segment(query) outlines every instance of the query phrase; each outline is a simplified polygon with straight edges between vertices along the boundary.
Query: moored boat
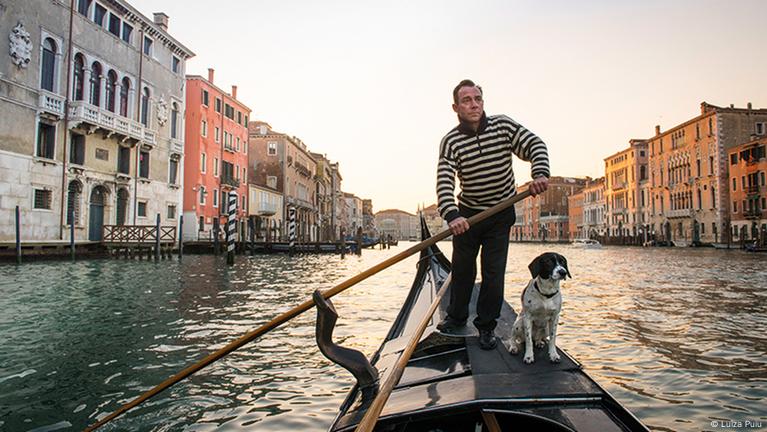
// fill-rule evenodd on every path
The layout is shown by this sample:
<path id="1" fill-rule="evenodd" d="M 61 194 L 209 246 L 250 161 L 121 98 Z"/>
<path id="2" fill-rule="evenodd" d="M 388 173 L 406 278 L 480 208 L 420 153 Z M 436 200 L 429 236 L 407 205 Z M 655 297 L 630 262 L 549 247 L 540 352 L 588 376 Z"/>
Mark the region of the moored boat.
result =
<path id="1" fill-rule="evenodd" d="M 572 244 L 573 246 L 586 249 L 598 249 L 602 247 L 601 243 L 599 241 L 592 239 L 575 239 Z"/>
<path id="2" fill-rule="evenodd" d="M 480 350 L 475 329 L 467 327 L 461 336 L 446 336 L 437 331 L 436 326 L 446 314 L 449 295 L 445 295 L 437 309 L 382 411 L 375 429 L 379 431 L 485 431 L 520 430 L 571 431 L 648 431 L 644 425 L 586 373 L 575 359 L 558 348 L 561 363 L 550 363 L 543 347 L 535 350 L 537 361 L 530 365 L 523 363 L 521 355 L 511 355 L 507 349 L 516 312 L 504 301 L 496 333 L 501 341 L 494 350 Z M 385 382 L 394 372 L 394 366 L 429 308 L 439 288 L 449 275 L 450 263 L 435 245 L 421 252 L 414 282 L 404 304 L 379 350 L 374 354 L 371 363 L 346 369 L 357 369 L 358 382 L 347 396 L 330 428 L 331 432 L 353 431 L 370 407 L 380 382 Z M 476 285 L 470 308 L 474 316 L 478 287 Z M 426 239 L 429 235 L 422 220 L 422 236 Z M 318 320 L 318 341 L 321 326 Z"/>

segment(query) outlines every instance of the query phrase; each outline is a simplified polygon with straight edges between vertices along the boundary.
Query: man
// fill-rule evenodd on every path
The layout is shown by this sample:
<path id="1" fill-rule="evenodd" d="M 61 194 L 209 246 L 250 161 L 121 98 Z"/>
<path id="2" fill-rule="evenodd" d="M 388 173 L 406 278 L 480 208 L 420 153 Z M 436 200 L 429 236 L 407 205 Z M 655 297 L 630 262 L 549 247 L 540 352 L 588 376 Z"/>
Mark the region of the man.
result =
<path id="1" fill-rule="evenodd" d="M 497 346 L 494 331 L 503 300 L 504 277 L 509 241 L 509 231 L 515 220 L 515 213 L 512 207 L 470 227 L 466 219 L 515 195 L 515 182 L 512 167 L 512 153 L 523 160 L 531 162 L 533 180 L 529 188 L 533 196 L 543 192 L 548 188 L 549 165 L 547 148 L 541 139 L 510 118 L 504 115 L 486 116 L 482 89 L 470 80 L 462 80 L 453 91 L 453 109 L 457 114 L 459 122 L 441 141 L 437 174 L 438 207 L 441 215 L 448 223 L 453 234 L 452 283 L 448 316 L 438 326 L 439 331 L 452 333 L 464 326 L 468 317 L 468 307 L 476 275 L 476 258 L 481 246 L 482 281 L 477 304 L 477 316 L 474 323 L 480 334 L 480 348 L 488 350 Z M 455 178 L 456 174 L 460 180 L 460 191 L 457 206 L 454 199 Z"/>

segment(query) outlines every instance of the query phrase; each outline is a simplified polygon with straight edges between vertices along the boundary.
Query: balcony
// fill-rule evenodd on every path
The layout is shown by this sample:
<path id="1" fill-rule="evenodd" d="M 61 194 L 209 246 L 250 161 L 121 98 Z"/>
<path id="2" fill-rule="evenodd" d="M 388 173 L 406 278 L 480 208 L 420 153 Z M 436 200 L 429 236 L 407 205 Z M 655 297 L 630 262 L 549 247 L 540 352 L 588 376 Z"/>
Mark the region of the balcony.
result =
<path id="1" fill-rule="evenodd" d="M 183 143 L 182 141 L 178 139 L 172 138 L 170 141 L 170 151 L 182 155 L 183 153 L 184 148 Z"/>
<path id="2" fill-rule="evenodd" d="M 141 124 L 137 122 L 96 106 L 90 104 L 84 101 L 73 101 L 70 105 L 69 117 L 73 125 L 87 125 L 94 129 L 101 129 L 107 132 L 106 136 L 118 135 L 122 141 L 133 140 L 153 147 L 156 143 L 156 137 L 155 132 L 146 128 Z"/>
<path id="3" fill-rule="evenodd" d="M 680 218 L 688 218 L 692 216 L 692 210 L 690 209 L 679 209 L 675 210 L 671 210 L 667 212 L 667 216 L 669 219 Z"/>
<path id="4" fill-rule="evenodd" d="M 235 189 L 239 187 L 240 185 L 240 180 L 229 175 L 226 175 L 221 177 L 221 184 L 224 186 L 228 186 Z"/>
<path id="5" fill-rule="evenodd" d="M 224 146 L 224 150 L 231 153 L 235 153 L 235 149 L 233 145 L 229 144 L 225 144 Z"/>
<path id="6" fill-rule="evenodd" d="M 307 167 L 302 164 L 298 162 L 294 162 L 294 166 L 297 172 L 301 175 L 307 178 L 311 178 L 311 172 Z"/>
<path id="7" fill-rule="evenodd" d="M 761 218 L 761 216 L 762 212 L 758 210 L 754 209 L 744 211 L 744 215 L 745 219 L 750 220 L 757 220 Z"/>
<path id="8" fill-rule="evenodd" d="M 57 119 L 62 118 L 64 115 L 65 98 L 56 94 L 41 89 L 39 97 L 39 107 L 43 113 L 49 114 Z"/>
<path id="9" fill-rule="evenodd" d="M 627 185 L 628 184 L 624 181 L 616 181 L 618 182 L 613 182 L 612 187 L 613 190 L 617 190 L 626 189 Z"/>
<path id="10" fill-rule="evenodd" d="M 758 195 L 760 191 L 760 187 L 757 185 L 751 185 L 753 186 L 748 186 L 746 189 L 746 193 L 749 195 Z"/>
<path id="11" fill-rule="evenodd" d="M 255 210 L 257 215 L 262 216 L 271 216 L 277 213 L 277 204 L 267 202 L 263 201 L 265 202 L 260 202 Z"/>

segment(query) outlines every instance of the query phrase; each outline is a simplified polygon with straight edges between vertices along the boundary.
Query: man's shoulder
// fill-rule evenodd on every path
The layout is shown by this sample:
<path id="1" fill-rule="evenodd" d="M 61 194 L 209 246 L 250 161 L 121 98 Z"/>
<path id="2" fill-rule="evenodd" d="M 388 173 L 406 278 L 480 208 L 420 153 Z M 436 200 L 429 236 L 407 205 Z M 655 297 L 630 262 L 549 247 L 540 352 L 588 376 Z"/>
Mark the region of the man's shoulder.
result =
<path id="1" fill-rule="evenodd" d="M 446 142 L 450 141 L 463 134 L 459 131 L 459 130 L 458 126 L 456 126 L 451 129 L 443 136 L 442 141 L 442 142 Z"/>
<path id="2" fill-rule="evenodd" d="M 487 117 L 489 124 L 508 124 L 516 126 L 519 124 L 508 116 L 504 114 L 497 114 L 495 115 L 491 115 Z"/>

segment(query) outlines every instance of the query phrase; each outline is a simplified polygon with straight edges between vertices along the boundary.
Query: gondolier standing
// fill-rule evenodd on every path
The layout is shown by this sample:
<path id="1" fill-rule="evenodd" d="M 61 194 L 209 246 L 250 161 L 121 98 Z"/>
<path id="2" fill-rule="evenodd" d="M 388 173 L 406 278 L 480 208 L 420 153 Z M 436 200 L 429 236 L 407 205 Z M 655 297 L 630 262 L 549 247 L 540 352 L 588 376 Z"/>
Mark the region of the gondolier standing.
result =
<path id="1" fill-rule="evenodd" d="M 533 196 L 543 192 L 548 188 L 549 164 L 547 148 L 543 141 L 521 125 L 505 115 L 486 116 L 485 112 L 482 89 L 470 80 L 462 80 L 453 91 L 453 110 L 457 113 L 459 122 L 441 141 L 437 174 L 438 207 L 441 215 L 448 223 L 453 234 L 452 281 L 447 318 L 438 325 L 439 331 L 452 333 L 464 326 L 468 317 L 468 307 L 477 271 L 476 260 L 481 247 L 482 280 L 477 305 L 477 316 L 474 323 L 480 334 L 479 342 L 482 349 L 493 349 L 496 345 L 494 331 L 503 300 L 504 278 L 508 249 L 510 228 L 515 223 L 515 213 L 512 207 L 470 227 L 466 219 L 516 194 L 512 160 L 512 154 L 532 164 L 532 179 L 530 190 Z M 456 205 L 454 194 L 456 175 L 459 179 L 461 191 Z"/>

